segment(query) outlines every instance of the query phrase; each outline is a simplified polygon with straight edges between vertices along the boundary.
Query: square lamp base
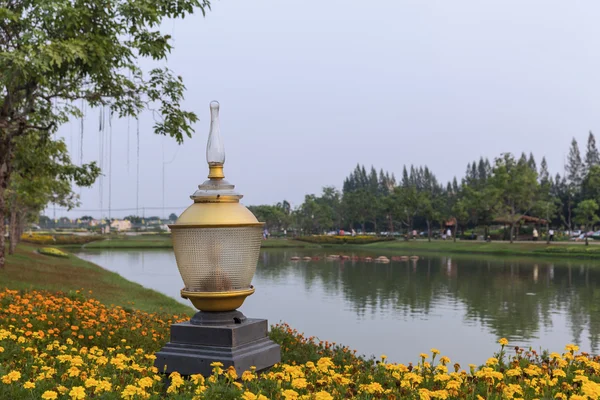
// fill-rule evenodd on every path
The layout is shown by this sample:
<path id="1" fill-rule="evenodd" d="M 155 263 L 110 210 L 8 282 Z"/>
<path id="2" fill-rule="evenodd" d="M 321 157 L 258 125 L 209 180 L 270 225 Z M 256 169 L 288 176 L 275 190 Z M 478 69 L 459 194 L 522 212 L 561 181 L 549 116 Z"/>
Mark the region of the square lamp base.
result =
<path id="1" fill-rule="evenodd" d="M 259 371 L 269 368 L 281 361 L 280 346 L 268 338 L 268 324 L 266 319 L 245 319 L 217 324 L 212 323 L 200 324 L 189 321 L 171 325 L 171 335 L 170 340 L 156 355 L 155 365 L 161 373 L 170 373 L 176 371 L 183 375 L 201 374 L 206 377 L 212 374 L 211 362 L 222 362 L 224 370 L 233 365 L 239 377 L 253 366 Z"/>

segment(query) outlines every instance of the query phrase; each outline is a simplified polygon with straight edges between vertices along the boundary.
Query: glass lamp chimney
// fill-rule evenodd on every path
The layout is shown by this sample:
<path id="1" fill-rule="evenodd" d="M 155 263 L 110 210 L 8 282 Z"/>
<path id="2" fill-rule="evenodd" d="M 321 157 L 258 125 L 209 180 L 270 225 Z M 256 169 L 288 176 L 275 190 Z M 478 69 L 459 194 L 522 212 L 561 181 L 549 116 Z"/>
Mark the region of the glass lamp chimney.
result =
<path id="1" fill-rule="evenodd" d="M 219 110 L 220 104 L 216 101 L 212 101 L 210 104 L 210 108 L 211 118 L 209 136 L 207 146 L 206 155 L 209 166 L 222 166 L 225 161 L 225 152 L 220 133 Z"/>

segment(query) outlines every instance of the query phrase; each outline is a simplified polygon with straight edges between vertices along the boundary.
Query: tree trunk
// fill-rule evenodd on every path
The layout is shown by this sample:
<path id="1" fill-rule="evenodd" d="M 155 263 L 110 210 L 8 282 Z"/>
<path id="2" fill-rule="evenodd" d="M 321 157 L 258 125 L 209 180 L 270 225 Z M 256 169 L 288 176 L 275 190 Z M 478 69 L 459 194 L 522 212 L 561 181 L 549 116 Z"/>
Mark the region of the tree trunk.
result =
<path id="1" fill-rule="evenodd" d="M 572 227 L 571 214 L 571 195 L 569 194 L 567 205 L 568 217 L 567 224 L 568 222 L 568 227 L 569 237 L 571 234 Z"/>
<path id="2" fill-rule="evenodd" d="M 394 236 L 393 233 L 394 232 L 392 216 L 390 215 L 388 215 L 389 223 L 388 232 L 389 230 L 389 235 Z"/>
<path id="3" fill-rule="evenodd" d="M 428 242 L 431 242 L 431 234 L 430 221 L 428 220 L 425 222 L 427 223 L 428 237 Z"/>
<path id="4" fill-rule="evenodd" d="M 587 230 L 587 225 L 585 225 L 584 228 L 585 241 L 585 245 L 587 246 L 589 245 L 588 241 L 588 237 L 587 233 L 588 229 Z"/>
<path id="5" fill-rule="evenodd" d="M 455 243 L 457 239 L 458 229 L 458 221 L 456 221 L 455 226 L 454 232 L 454 236 L 453 240 Z"/>
<path id="6" fill-rule="evenodd" d="M 549 224 L 547 221 L 546 228 L 547 244 L 550 244 L 550 239 L 549 228 Z"/>
<path id="7" fill-rule="evenodd" d="M 512 223 L 510 225 L 510 241 L 511 245 L 513 243 L 514 227 L 514 225 L 516 224 Z"/>
<path id="8" fill-rule="evenodd" d="M 5 191 L 8 186 L 10 175 L 10 163 L 9 165 L 11 154 L 10 139 L 5 139 L 5 142 L 0 141 L 0 269 L 5 269 Z M 5 135 L 4 133 L 0 133 L 0 137 Z"/>
<path id="9" fill-rule="evenodd" d="M 21 211 L 17 211 L 17 234 L 16 239 L 18 245 L 21 241 L 21 238 L 24 232 L 24 228 L 26 216 L 26 212 Z"/>
<path id="10" fill-rule="evenodd" d="M 4 196 L 5 190 L 5 186 L 3 181 L 5 177 L 5 174 L 2 174 L 0 170 L 0 269 L 4 269 L 5 265 L 5 212 L 4 214 L 5 206 L 5 200 Z"/>
<path id="11" fill-rule="evenodd" d="M 9 227 L 10 231 L 9 236 L 10 234 L 9 251 L 9 255 L 13 255 L 16 248 L 17 242 L 17 206 L 14 198 L 10 208 L 10 218 Z"/>

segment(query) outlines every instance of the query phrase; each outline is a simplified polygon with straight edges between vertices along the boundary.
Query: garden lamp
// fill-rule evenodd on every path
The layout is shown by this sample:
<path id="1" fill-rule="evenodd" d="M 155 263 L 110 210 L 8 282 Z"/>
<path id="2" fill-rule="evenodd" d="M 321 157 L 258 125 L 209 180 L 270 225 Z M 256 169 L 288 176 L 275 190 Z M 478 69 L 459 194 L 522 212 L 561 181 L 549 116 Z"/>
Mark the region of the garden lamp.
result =
<path id="1" fill-rule="evenodd" d="M 220 132 L 219 117 L 219 103 L 214 101 L 210 103 L 211 122 L 206 154 L 209 170 L 208 178 L 191 197 L 194 202 L 182 213 L 174 224 L 170 225 L 175 256 L 178 268 L 184 283 L 180 296 L 190 300 L 199 311 L 187 322 L 171 325 L 171 340 L 157 355 L 155 362 L 160 371 L 169 372 L 176 371 L 184 375 L 197 374 L 210 375 L 212 362 L 219 361 L 226 367 L 233 365 L 239 373 L 254 367 L 258 370 L 267 368 L 280 361 L 280 347 L 267 338 L 268 325 L 265 319 L 248 319 L 237 309 L 255 290 L 251 283 L 255 272 L 261 245 L 263 226 L 249 210 L 239 202 L 243 196 L 234 190 L 234 186 L 225 180 L 223 170 L 225 154 Z"/>

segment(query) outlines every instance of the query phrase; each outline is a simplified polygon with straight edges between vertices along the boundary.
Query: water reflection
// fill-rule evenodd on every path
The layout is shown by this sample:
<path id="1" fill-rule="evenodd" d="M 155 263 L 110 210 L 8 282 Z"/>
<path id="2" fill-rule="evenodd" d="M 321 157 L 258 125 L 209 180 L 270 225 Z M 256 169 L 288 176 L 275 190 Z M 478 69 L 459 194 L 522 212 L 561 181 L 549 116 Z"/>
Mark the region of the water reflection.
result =
<path id="1" fill-rule="evenodd" d="M 581 343 L 586 332 L 592 351 L 598 351 L 600 342 L 600 293 L 598 286 L 600 275 L 600 265 L 593 265 L 580 262 L 546 263 L 527 260 L 486 259 L 426 256 L 417 261 L 393 261 L 389 264 L 376 264 L 350 260 L 328 261 L 324 259 L 308 262 L 289 262 L 290 257 L 299 254 L 294 251 L 264 251 L 261 256 L 257 277 L 275 280 L 292 273 L 302 277 L 305 291 L 310 289 L 318 279 L 329 295 L 342 296 L 350 303 L 360 319 L 368 314 L 376 315 L 383 309 L 391 310 L 395 317 L 401 316 L 428 315 L 436 312 L 439 305 L 450 306 L 460 303 L 465 306 L 465 320 L 486 326 L 495 337 L 506 337 L 513 341 L 530 342 L 534 339 L 543 339 L 540 335 L 542 330 L 552 330 L 555 316 L 564 316 L 570 330 L 570 337 L 564 337 L 565 342 L 570 341 Z"/>
<path id="2" fill-rule="evenodd" d="M 462 363 L 481 362 L 497 348 L 495 342 L 502 336 L 521 346 L 533 345 L 559 352 L 567 342 L 579 343 L 583 350 L 598 351 L 600 342 L 600 292 L 598 288 L 600 265 L 583 262 L 538 262 L 527 260 L 425 256 L 416 261 L 393 261 L 388 264 L 367 263 L 359 260 L 326 261 L 324 251 L 269 250 L 261 252 L 254 282 L 258 291 L 245 302 L 242 310 L 247 316 L 267 318 L 273 323 L 283 320 L 308 334 L 344 343 L 366 354 L 386 354 L 394 361 L 414 361 L 419 352 L 436 347 Z M 171 251 L 104 251 L 100 253 L 84 253 L 84 257 L 145 286 L 162 292 L 187 304 L 179 295 L 182 283 Z M 320 258 L 309 262 L 291 262 L 291 256 L 311 256 Z"/>

